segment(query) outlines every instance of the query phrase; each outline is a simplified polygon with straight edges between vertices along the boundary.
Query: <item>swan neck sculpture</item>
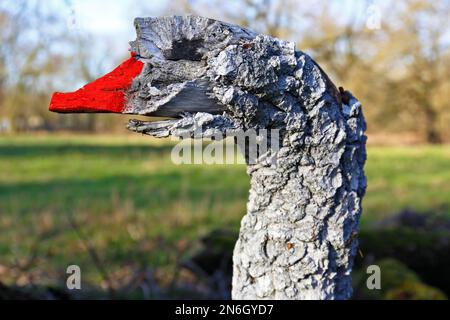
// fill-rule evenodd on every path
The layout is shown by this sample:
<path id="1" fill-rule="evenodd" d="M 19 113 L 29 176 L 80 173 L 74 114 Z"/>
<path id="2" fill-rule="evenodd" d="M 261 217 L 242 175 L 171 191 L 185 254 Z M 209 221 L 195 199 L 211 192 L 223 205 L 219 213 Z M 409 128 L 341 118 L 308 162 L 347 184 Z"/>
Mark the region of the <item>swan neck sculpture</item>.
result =
<path id="1" fill-rule="evenodd" d="M 100 83 L 89 84 L 81 91 L 69 94 L 55 93 L 49 109 L 58 112 L 115 112 L 172 118 L 164 121 L 130 121 L 127 129 L 157 137 L 179 136 L 197 138 L 237 135 L 243 132 L 266 133 L 269 148 L 263 152 L 252 153 L 250 148 L 243 146 L 251 186 L 246 214 L 242 220 L 240 234 L 234 250 L 233 265 L 232 298 L 237 299 L 348 299 L 352 293 L 350 272 L 357 249 L 358 220 L 361 214 L 361 203 L 367 185 L 363 169 L 366 157 L 365 123 L 360 103 L 348 90 L 337 89 L 320 67 L 304 52 L 295 50 L 294 43 L 258 34 L 235 25 L 197 16 L 175 16 L 156 18 L 135 18 L 137 38 L 130 43 L 133 55 L 123 68 L 118 67 L 106 79 L 122 79 L 102 90 Z M 100 93 L 111 98 L 99 99 Z"/>

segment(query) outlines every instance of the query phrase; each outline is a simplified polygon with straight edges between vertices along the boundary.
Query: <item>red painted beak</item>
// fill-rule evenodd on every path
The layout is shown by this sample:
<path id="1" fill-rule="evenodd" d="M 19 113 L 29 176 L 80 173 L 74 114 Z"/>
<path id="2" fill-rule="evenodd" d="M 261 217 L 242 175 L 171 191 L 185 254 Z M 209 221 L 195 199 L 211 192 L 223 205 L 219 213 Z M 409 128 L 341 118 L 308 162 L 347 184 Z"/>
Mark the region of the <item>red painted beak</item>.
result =
<path id="1" fill-rule="evenodd" d="M 124 109 L 126 105 L 126 92 L 130 87 L 134 78 L 139 75 L 143 67 L 143 63 L 136 58 L 133 52 L 130 58 L 122 63 L 111 72 L 79 89 L 75 92 L 65 93 L 55 92 L 52 97 L 49 108 L 50 111 L 61 113 L 99 113 L 103 112 L 114 113 L 121 113 Z"/>

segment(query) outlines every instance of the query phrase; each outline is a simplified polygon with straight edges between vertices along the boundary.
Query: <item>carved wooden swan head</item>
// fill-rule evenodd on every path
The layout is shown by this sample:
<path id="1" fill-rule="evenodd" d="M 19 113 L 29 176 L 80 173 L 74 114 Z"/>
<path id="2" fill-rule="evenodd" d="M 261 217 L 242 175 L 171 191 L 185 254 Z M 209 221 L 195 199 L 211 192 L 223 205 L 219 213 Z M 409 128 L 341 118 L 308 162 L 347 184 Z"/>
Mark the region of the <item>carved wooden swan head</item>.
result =
<path id="1" fill-rule="evenodd" d="M 57 112 L 111 112 L 170 118 L 166 120 L 150 121 L 130 120 L 127 129 L 157 137 L 178 136 L 199 138 L 231 135 L 248 130 L 277 132 L 277 148 L 270 148 L 249 162 L 248 150 L 244 148 L 251 184 L 247 215 L 243 218 L 240 236 L 234 251 L 233 298 L 293 298 L 342 299 L 351 296 L 351 282 L 350 273 L 357 246 L 356 234 L 366 182 L 363 168 L 366 157 L 365 148 L 365 124 L 360 103 L 347 90 L 338 90 L 318 65 L 302 51 L 296 51 L 294 43 L 256 34 L 246 29 L 211 19 L 193 16 L 134 19 L 138 38 L 130 43 L 132 57 L 108 74 L 72 93 L 54 93 L 49 110 Z"/>

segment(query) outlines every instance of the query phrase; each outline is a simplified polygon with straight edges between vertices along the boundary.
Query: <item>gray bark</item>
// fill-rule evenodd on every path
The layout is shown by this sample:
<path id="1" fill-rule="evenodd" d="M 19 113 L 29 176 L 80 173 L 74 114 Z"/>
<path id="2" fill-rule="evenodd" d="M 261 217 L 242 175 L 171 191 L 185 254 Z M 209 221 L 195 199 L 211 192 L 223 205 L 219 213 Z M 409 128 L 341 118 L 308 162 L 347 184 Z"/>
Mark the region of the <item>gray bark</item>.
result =
<path id="1" fill-rule="evenodd" d="M 233 299 L 348 299 L 352 292 L 350 273 L 357 248 L 358 221 L 361 213 L 361 203 L 366 187 L 366 180 L 363 169 L 365 158 L 365 125 L 360 103 L 347 91 L 339 92 L 326 75 L 310 57 L 301 51 L 295 51 L 293 43 L 257 34 L 239 27 L 199 17 L 136 18 L 138 38 L 130 45 L 146 64 L 146 68 L 130 89 L 128 113 L 182 117 L 159 122 L 130 121 L 129 129 L 159 137 L 188 135 L 193 136 L 200 127 L 202 136 L 249 129 L 278 129 L 281 148 L 258 156 L 256 162 L 248 164 L 251 186 L 246 215 L 242 219 L 240 234 L 233 255 L 234 269 L 232 295 Z"/>

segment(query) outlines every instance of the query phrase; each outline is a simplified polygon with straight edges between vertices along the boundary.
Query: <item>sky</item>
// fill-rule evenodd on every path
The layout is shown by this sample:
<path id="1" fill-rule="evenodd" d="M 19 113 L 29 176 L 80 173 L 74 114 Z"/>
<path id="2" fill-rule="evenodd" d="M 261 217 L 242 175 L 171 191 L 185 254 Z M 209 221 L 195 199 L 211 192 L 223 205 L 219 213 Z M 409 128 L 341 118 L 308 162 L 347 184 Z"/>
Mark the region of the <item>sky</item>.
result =
<path id="1" fill-rule="evenodd" d="M 139 16 L 156 16 L 162 14 L 168 14 L 167 7 L 169 0 L 150 0 L 146 1 L 126 0 L 110 0 L 107 6 L 104 0 L 73 0 L 64 2 L 70 5 L 65 9 L 68 23 L 75 23 L 74 27 L 86 31 L 99 35 L 110 37 L 113 36 L 122 37 L 126 35 L 134 37 L 134 29 L 132 25 L 132 18 Z M 378 1 L 344 0 L 330 1 L 330 5 L 336 7 L 340 7 L 343 14 L 352 10 L 360 10 L 362 2 L 366 8 L 372 3 L 376 3 Z M 228 0 L 227 4 L 232 4 L 234 0 Z M 298 2 L 315 2 L 313 1 L 307 1 L 303 0 Z"/>
<path id="2" fill-rule="evenodd" d="M 138 4 L 143 2 L 130 0 L 113 0 L 106 4 L 104 0 L 74 0 L 68 1 L 69 5 L 67 9 L 67 17 L 69 26 L 101 36 L 112 37 L 134 36 L 134 30 L 132 20 L 134 17 L 142 15 L 156 15 L 164 10 L 167 1 L 147 1 L 145 6 Z"/>
<path id="3" fill-rule="evenodd" d="M 142 1 L 130 0 L 110 0 L 108 5 L 104 0 L 73 0 L 66 2 L 70 5 L 64 7 L 69 32 L 77 33 L 91 36 L 94 39 L 101 39 L 112 49 L 111 51 L 114 56 L 123 56 L 128 47 L 128 41 L 135 39 L 135 30 L 133 24 L 134 17 L 141 16 L 156 16 L 161 14 L 164 10 L 166 5 L 166 1 L 145 1 L 145 6 Z"/>

